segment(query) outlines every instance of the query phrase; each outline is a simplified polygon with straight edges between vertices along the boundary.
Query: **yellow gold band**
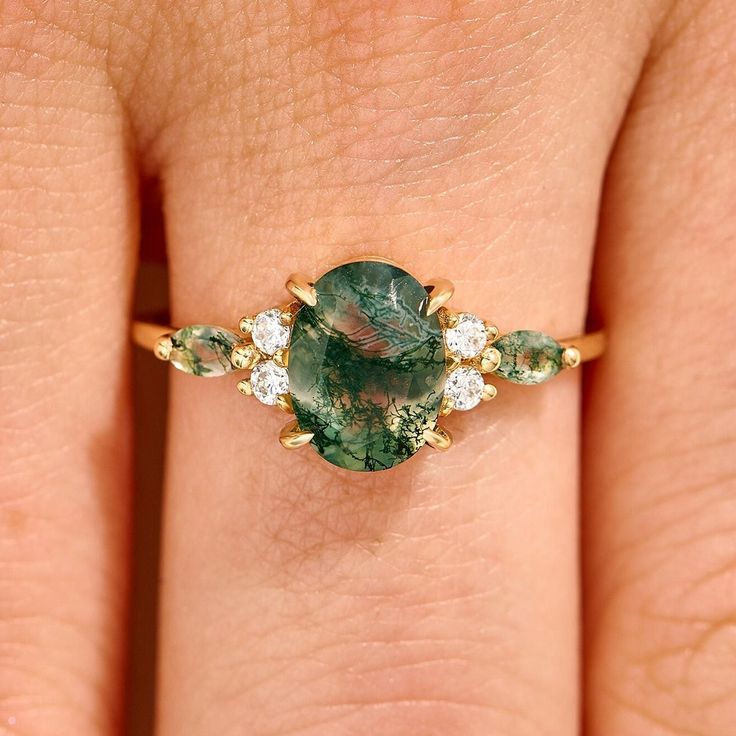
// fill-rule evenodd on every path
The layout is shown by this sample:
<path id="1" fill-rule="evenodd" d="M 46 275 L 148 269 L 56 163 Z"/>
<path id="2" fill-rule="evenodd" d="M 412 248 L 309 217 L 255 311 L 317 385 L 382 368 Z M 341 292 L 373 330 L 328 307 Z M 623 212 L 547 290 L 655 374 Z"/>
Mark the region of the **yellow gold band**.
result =
<path id="1" fill-rule="evenodd" d="M 465 412 L 493 399 L 499 393 L 495 380 L 533 386 L 600 356 L 606 347 L 603 331 L 558 340 L 534 329 L 502 333 L 495 324 L 472 313 L 447 307 L 455 288 L 445 277 L 422 282 L 397 265 L 380 258 L 349 261 L 330 270 L 315 280 L 298 273 L 291 274 L 284 285 L 292 300 L 285 304 L 242 316 L 234 329 L 205 323 L 174 328 L 152 321 L 136 321 L 131 328 L 134 342 L 188 375 L 211 378 L 239 371 L 238 393 L 295 416 L 278 436 L 283 447 L 291 450 L 310 444 L 325 460 L 345 470 L 372 471 L 387 469 L 404 462 L 426 444 L 437 450 L 448 450 L 453 440 L 443 421 L 452 412 Z"/>
<path id="2" fill-rule="evenodd" d="M 560 344 L 565 348 L 575 348 L 579 353 L 579 362 L 585 362 L 593 360 L 601 356 L 605 350 L 606 342 L 605 334 L 603 330 L 593 332 L 560 340 Z M 177 328 L 145 321 L 134 321 L 132 327 L 132 340 L 138 346 L 147 350 L 154 351 L 158 340 L 161 336 L 175 332 Z"/>

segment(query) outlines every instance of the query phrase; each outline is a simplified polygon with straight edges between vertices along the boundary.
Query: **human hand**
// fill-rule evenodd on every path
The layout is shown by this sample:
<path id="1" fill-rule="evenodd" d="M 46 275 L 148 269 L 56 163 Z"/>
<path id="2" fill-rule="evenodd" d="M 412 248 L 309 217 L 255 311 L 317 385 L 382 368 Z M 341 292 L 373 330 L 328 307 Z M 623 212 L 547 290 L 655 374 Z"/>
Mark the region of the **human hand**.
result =
<path id="1" fill-rule="evenodd" d="M 582 329 L 590 301 L 609 334 L 608 353 L 591 372 L 580 423 L 581 384 L 572 372 L 536 392 L 510 386 L 465 422 L 447 421 L 459 440 L 450 454 L 424 456 L 385 474 L 346 474 L 309 453 L 286 454 L 274 439 L 283 418 L 237 396 L 229 384 L 171 376 L 160 618 L 158 729 L 160 734 L 341 735 L 573 736 L 581 727 L 594 736 L 727 735 L 736 731 L 734 395 L 734 154 L 733 3 L 662 0 L 483 2 L 345 0 L 340 2 L 48 2 L 7 0 L 0 8 L 0 210 L 0 734 L 109 734 L 119 728 L 123 696 L 132 480 L 129 323 L 139 229 L 139 186 L 162 189 L 174 323 L 218 322 L 274 302 L 289 271 L 317 274 L 349 257 L 378 252 L 420 275 L 444 274 L 457 285 L 456 300 L 508 329 L 533 326 L 555 335 Z"/>

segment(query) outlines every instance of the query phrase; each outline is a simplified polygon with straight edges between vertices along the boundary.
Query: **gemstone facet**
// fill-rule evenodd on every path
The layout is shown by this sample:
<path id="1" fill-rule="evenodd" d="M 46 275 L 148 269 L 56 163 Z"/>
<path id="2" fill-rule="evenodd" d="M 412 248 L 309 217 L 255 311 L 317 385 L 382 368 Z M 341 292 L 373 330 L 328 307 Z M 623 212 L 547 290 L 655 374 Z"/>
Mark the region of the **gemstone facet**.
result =
<path id="1" fill-rule="evenodd" d="M 552 338 L 542 333 L 533 331 L 517 331 L 504 335 L 493 344 L 501 353 L 501 361 L 496 374 L 512 382 L 522 384 L 536 384 L 541 383 L 555 376 L 563 367 L 563 347 Z"/>
<path id="2" fill-rule="evenodd" d="M 258 314 L 255 318 L 251 333 L 253 342 L 257 348 L 267 355 L 271 356 L 288 345 L 290 334 L 290 328 L 282 322 L 280 309 L 269 309 Z"/>
<path id="3" fill-rule="evenodd" d="M 445 340 L 448 348 L 451 353 L 463 359 L 468 359 L 476 357 L 481 353 L 487 342 L 487 334 L 484 322 L 475 315 L 468 313 L 459 313 L 457 324 L 445 330 Z"/>
<path id="4" fill-rule="evenodd" d="M 256 365 L 251 374 L 250 382 L 253 394 L 261 403 L 272 406 L 277 404 L 279 396 L 289 392 L 289 376 L 286 369 L 277 365 L 272 361 L 265 361 Z"/>
<path id="5" fill-rule="evenodd" d="M 294 410 L 300 429 L 314 433 L 311 445 L 329 462 L 349 470 L 370 471 L 390 468 L 408 459 L 425 443 L 423 431 L 436 425 L 445 377 L 445 352 L 438 315 L 426 315 L 427 292 L 417 280 L 399 267 L 380 261 L 360 261 L 339 266 L 323 276 L 314 284 L 318 301 L 314 307 L 303 305 L 294 319 L 289 355 L 290 388 Z"/>
<path id="6" fill-rule="evenodd" d="M 484 386 L 484 380 L 479 371 L 472 367 L 463 365 L 450 372 L 445 385 L 445 396 L 452 402 L 452 406 L 455 410 L 466 411 L 471 409 L 478 405 L 482 399 Z"/>
<path id="7" fill-rule="evenodd" d="M 181 371 L 195 376 L 210 377 L 221 376 L 233 370 L 234 366 L 230 363 L 230 355 L 233 348 L 241 339 L 238 335 L 231 331 L 220 327 L 208 325 L 192 325 L 183 328 L 171 335 L 171 350 L 169 356 L 170 363 Z"/>

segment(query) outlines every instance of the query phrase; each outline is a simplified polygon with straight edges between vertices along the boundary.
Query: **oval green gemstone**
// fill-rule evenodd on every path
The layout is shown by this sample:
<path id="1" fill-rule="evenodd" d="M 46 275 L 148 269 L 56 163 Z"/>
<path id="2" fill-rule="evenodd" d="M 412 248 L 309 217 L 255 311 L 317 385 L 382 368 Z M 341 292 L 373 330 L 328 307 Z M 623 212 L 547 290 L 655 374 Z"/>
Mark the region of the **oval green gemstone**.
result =
<path id="1" fill-rule="evenodd" d="M 316 281 L 317 306 L 301 306 L 294 321 L 289 356 L 290 390 L 294 409 L 300 428 L 315 433 L 311 444 L 326 460 L 342 468 L 359 471 L 374 471 L 390 468 L 408 459 L 424 444 L 423 431 L 434 427 L 438 416 L 445 378 L 445 352 L 438 315 L 425 315 L 426 290 L 416 279 L 402 269 L 384 262 L 362 261 L 339 266 Z"/>
<path id="2" fill-rule="evenodd" d="M 501 361 L 496 374 L 509 381 L 521 384 L 536 384 L 541 383 L 555 376 L 562 369 L 562 346 L 552 338 L 542 333 L 533 331 L 517 331 L 504 335 L 493 344 L 501 352 Z"/>
<path id="3" fill-rule="evenodd" d="M 212 377 L 221 376 L 235 369 L 230 361 L 230 354 L 233 347 L 242 340 L 236 333 L 220 327 L 207 325 L 192 325 L 180 329 L 171 336 L 172 349 L 169 360 L 177 369 L 192 375 L 206 377 Z"/>

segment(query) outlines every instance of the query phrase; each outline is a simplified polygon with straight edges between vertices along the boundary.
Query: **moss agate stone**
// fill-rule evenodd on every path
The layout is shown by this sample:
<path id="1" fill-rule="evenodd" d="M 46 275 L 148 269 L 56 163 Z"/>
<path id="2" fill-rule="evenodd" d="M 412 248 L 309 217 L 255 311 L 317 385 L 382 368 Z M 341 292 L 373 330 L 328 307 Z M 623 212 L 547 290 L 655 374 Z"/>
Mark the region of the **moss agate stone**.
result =
<path id="1" fill-rule="evenodd" d="M 517 331 L 504 335 L 493 344 L 501 353 L 501 361 L 496 374 L 507 380 L 515 383 L 531 385 L 541 383 L 553 377 L 561 370 L 563 349 L 561 345 L 552 338 L 542 333 L 533 331 Z"/>
<path id="2" fill-rule="evenodd" d="M 423 431 L 434 427 L 438 416 L 445 378 L 445 353 L 438 315 L 427 316 L 425 310 L 427 294 L 422 285 L 404 270 L 385 262 L 361 261 L 340 266 L 327 273 L 316 282 L 317 306 L 301 306 L 294 321 L 289 356 L 290 390 L 294 409 L 300 428 L 314 433 L 312 444 L 318 453 L 334 465 L 355 471 L 373 471 L 391 468 L 408 459 L 424 444 Z"/>
<path id="3" fill-rule="evenodd" d="M 206 377 L 221 376 L 235 369 L 230 361 L 230 354 L 233 348 L 241 339 L 237 334 L 221 327 L 206 325 L 192 325 L 180 329 L 171 336 L 172 348 L 169 359 L 176 368 L 191 375 Z"/>

